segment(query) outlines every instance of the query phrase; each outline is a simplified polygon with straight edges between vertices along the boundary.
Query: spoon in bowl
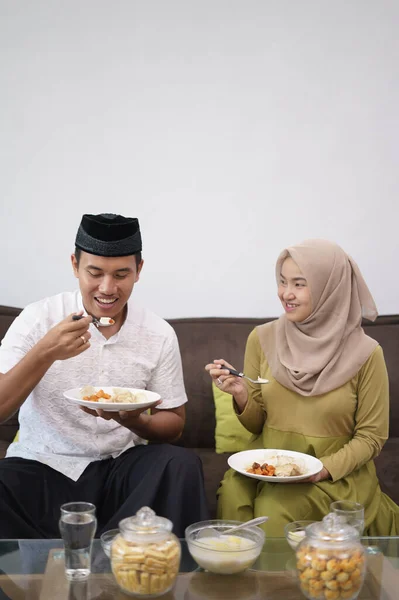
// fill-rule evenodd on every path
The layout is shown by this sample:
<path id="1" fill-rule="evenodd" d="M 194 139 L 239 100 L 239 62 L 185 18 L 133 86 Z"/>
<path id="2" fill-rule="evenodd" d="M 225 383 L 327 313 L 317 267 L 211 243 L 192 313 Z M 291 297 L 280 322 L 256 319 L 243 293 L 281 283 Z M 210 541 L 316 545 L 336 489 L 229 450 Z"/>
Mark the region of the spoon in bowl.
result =
<path id="1" fill-rule="evenodd" d="M 216 529 L 212 527 L 207 527 L 201 530 L 198 535 L 197 539 L 200 539 L 210 537 L 220 537 L 224 535 L 231 535 L 242 529 L 249 528 L 247 527 L 258 525 L 267 521 L 269 517 L 265 516 L 261 516 L 242 523 L 238 525 L 221 532 Z"/>
<path id="2" fill-rule="evenodd" d="M 97 327 L 107 327 L 115 324 L 115 322 L 112 318 L 106 317 L 102 317 L 99 319 L 91 315 L 93 320 L 93 324 Z M 71 320 L 76 321 L 82 319 L 85 315 L 73 315 Z"/>

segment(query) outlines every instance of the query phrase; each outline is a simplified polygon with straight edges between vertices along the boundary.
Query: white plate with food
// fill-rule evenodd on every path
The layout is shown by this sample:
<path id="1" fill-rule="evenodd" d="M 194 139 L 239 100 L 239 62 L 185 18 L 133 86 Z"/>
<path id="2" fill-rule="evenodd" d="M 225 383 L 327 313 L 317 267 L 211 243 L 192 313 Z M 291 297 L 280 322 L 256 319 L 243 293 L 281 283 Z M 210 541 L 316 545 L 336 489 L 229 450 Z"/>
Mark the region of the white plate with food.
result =
<path id="1" fill-rule="evenodd" d="M 236 453 L 229 457 L 228 462 L 229 466 L 243 475 L 263 481 L 278 483 L 284 483 L 296 481 L 300 481 L 318 473 L 322 470 L 323 466 L 322 462 L 313 456 L 290 450 L 270 449 L 261 449 L 259 450 L 249 450 Z"/>
<path id="2" fill-rule="evenodd" d="M 133 388 L 109 387 L 89 386 L 85 386 L 80 388 L 75 388 L 68 390 L 63 394 L 66 399 L 75 404 L 93 409 L 101 409 L 105 411 L 128 411 L 150 407 L 156 403 L 161 398 L 159 394 L 151 391 Z"/>

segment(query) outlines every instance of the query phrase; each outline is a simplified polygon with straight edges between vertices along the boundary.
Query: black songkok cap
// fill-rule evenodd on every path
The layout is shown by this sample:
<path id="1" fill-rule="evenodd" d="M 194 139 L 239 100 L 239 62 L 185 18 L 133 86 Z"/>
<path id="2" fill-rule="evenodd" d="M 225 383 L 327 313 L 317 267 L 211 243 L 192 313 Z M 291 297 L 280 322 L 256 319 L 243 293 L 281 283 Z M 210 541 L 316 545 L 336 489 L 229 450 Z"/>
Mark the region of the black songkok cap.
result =
<path id="1" fill-rule="evenodd" d="M 78 248 L 88 253 L 100 256 L 111 257 L 132 255 L 142 251 L 142 243 L 138 219 L 114 214 L 102 214 L 96 215 L 88 214 L 84 214 L 76 236 L 75 245 Z"/>

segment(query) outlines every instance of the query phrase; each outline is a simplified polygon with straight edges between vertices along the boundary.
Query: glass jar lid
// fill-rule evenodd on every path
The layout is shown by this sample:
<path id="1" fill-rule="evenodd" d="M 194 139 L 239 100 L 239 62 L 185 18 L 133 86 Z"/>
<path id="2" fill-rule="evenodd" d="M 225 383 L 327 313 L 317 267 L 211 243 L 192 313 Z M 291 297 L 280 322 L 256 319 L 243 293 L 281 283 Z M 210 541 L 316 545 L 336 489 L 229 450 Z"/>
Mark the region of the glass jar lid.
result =
<path id="1" fill-rule="evenodd" d="M 135 516 L 124 518 L 119 524 L 119 528 L 122 535 L 125 539 L 136 542 L 153 542 L 161 540 L 168 536 L 172 530 L 173 524 L 169 519 L 157 516 L 155 512 L 150 507 L 142 507 L 136 514 Z"/>
<path id="2" fill-rule="evenodd" d="M 330 513 L 324 517 L 321 522 L 314 523 L 306 527 L 306 536 L 329 542 L 342 542 L 359 540 L 360 536 L 358 530 L 346 523 L 345 518 L 334 513 Z"/>

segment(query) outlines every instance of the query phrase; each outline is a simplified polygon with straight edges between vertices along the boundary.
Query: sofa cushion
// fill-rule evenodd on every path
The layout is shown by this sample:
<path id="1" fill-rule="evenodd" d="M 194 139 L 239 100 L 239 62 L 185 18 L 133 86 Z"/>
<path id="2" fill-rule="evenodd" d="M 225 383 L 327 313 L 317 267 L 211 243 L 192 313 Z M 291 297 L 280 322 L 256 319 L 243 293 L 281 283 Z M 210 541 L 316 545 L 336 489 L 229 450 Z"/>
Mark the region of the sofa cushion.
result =
<path id="1" fill-rule="evenodd" d="M 5 441 L 9 443 L 12 442 L 18 430 L 18 414 L 14 414 L 9 420 L 4 423 L 0 425 L 0 440 Z"/>
<path id="2" fill-rule="evenodd" d="M 0 459 L 4 458 L 6 454 L 7 449 L 9 445 L 9 442 L 3 441 L 5 440 L 0 439 Z"/>
<path id="3" fill-rule="evenodd" d="M 210 518 L 216 518 L 216 508 L 217 502 L 216 493 L 224 474 L 229 468 L 227 460 L 231 453 L 220 454 L 216 454 L 213 449 L 203 448 L 193 448 L 194 452 L 199 456 L 202 461 L 205 481 L 205 489 L 208 505 L 210 512 Z"/>
<path id="4" fill-rule="evenodd" d="M 399 504 L 399 437 L 391 437 L 386 443 L 380 455 L 375 459 L 376 469 L 382 491 L 388 495 L 395 503 Z"/>
<path id="5" fill-rule="evenodd" d="M 246 449 L 249 441 L 253 436 L 241 423 L 238 419 L 235 413 L 232 400 L 232 395 L 223 391 L 213 384 L 212 387 L 215 406 L 216 421 L 215 436 L 215 445 L 217 453 L 232 452 L 237 452 Z"/>
<path id="6" fill-rule="evenodd" d="M 378 341 L 383 350 L 389 377 L 390 401 L 390 437 L 399 437 L 399 370 L 397 366 L 399 354 L 399 318 L 396 314 L 395 316 L 385 316 L 379 317 L 374 323 L 364 322 L 364 331 L 371 337 Z"/>
<path id="7" fill-rule="evenodd" d="M 247 337 L 254 327 L 272 319 L 220 318 L 191 318 L 186 319 L 173 319 L 169 320 L 178 337 L 182 359 L 184 379 L 188 402 L 186 406 L 186 426 L 178 445 L 193 448 L 215 448 L 215 411 L 212 392 L 212 384 L 211 379 L 205 369 L 205 365 L 216 358 L 223 358 L 237 368 L 242 369 Z"/>
<path id="8" fill-rule="evenodd" d="M 21 313 L 22 309 L 18 308 L 0 305 L 0 340 L 2 340 L 11 324 L 15 318 L 17 316 Z"/>

